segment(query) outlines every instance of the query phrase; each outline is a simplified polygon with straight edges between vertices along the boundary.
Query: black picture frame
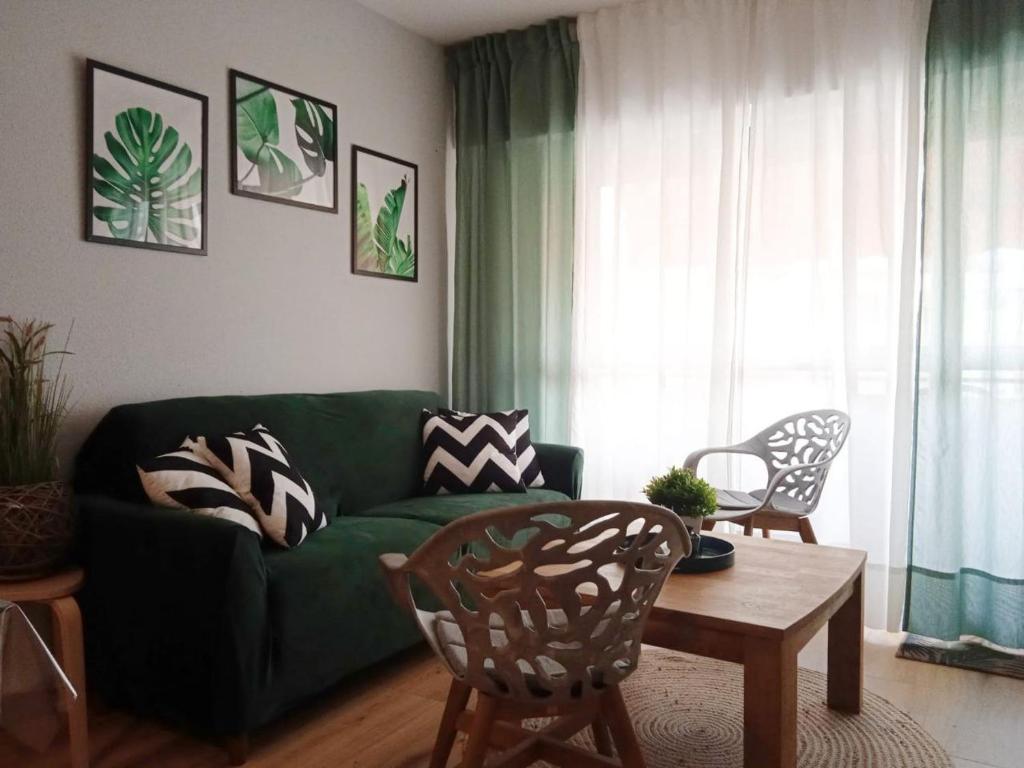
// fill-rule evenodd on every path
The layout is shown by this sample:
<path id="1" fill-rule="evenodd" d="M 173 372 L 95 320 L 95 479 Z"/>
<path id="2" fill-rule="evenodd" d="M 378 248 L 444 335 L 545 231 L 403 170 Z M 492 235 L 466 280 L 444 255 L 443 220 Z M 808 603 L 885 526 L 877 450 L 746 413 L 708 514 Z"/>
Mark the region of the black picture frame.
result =
<path id="1" fill-rule="evenodd" d="M 352 274 L 362 275 L 416 283 L 419 275 L 418 222 L 418 165 L 388 154 L 362 146 L 353 144 L 351 148 L 351 210 L 350 237 L 350 257 Z M 358 162 L 360 154 L 370 155 L 408 168 L 412 170 L 413 208 L 413 246 L 414 264 L 412 277 L 359 268 L 357 261 L 357 191 L 359 180 L 359 166 Z"/>
<path id="2" fill-rule="evenodd" d="M 90 242 L 201 256 L 207 255 L 208 230 L 208 97 L 202 94 L 89 58 L 86 62 L 86 145 L 84 154 L 85 220 L 85 240 Z M 141 83 L 147 86 L 197 100 L 201 106 L 201 157 L 200 244 L 198 248 L 164 243 L 143 241 L 100 234 L 94 228 L 94 181 L 95 97 L 95 74 L 98 70 Z"/>
<path id="3" fill-rule="evenodd" d="M 239 196 L 323 212 L 337 214 L 339 210 L 338 197 L 338 109 L 336 105 L 325 100 L 232 68 L 229 72 L 230 176 L 230 192 Z M 329 109 L 334 125 L 334 143 L 332 156 L 327 159 L 333 164 L 331 189 L 334 205 L 327 206 L 254 191 L 241 188 L 239 181 L 237 134 L 238 127 L 235 109 L 238 77 L 287 95 L 309 101 Z"/>

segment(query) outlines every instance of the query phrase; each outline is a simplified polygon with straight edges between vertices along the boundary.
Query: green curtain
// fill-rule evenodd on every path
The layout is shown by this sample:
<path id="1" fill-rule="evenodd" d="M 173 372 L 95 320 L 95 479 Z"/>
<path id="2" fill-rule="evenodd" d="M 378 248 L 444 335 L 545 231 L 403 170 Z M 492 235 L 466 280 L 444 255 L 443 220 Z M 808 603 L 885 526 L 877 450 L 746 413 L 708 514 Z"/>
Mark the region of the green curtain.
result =
<path id="1" fill-rule="evenodd" d="M 522 30 L 477 38 L 448 50 L 448 63 L 455 97 L 456 181 L 456 215 L 452 381 L 453 406 L 462 410 L 482 411 L 529 407 L 535 440 L 566 441 L 568 432 L 573 240 L 574 130 L 579 52 L 574 21 L 560 20 Z"/>
<path id="2" fill-rule="evenodd" d="M 1024 647 L 1024 3 L 1019 0 L 935 0 L 928 38 L 922 272 L 912 527 L 906 627 L 912 633 L 949 641 L 972 635 L 1012 649 Z"/>

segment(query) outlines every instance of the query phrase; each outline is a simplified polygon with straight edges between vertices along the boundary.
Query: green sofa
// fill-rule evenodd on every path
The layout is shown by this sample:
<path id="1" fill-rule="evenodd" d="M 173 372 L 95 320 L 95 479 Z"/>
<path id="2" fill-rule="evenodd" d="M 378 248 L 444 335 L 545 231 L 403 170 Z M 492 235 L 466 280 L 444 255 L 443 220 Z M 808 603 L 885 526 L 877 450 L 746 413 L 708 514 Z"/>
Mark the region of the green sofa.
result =
<path id="1" fill-rule="evenodd" d="M 199 397 L 118 406 L 105 415 L 77 455 L 74 483 L 81 527 L 81 556 L 88 575 L 82 597 L 90 684 L 111 704 L 172 723 L 210 739 L 241 736 L 352 673 L 419 642 L 413 621 L 396 607 L 389 596 L 377 562 L 379 553 L 410 552 L 447 522 L 476 511 L 504 506 L 579 497 L 583 454 L 573 447 L 535 444 L 547 486 L 524 493 L 417 497 L 422 473 L 420 411 L 442 405 L 437 394 L 419 391 L 371 391 L 339 394 Z M 331 523 L 291 551 L 262 544 L 254 533 L 224 520 L 153 506 L 144 495 L 134 467 L 138 461 L 175 449 L 187 434 L 221 434 L 249 427 L 262 422 L 284 444 L 314 490 L 318 506 L 326 510 Z"/>

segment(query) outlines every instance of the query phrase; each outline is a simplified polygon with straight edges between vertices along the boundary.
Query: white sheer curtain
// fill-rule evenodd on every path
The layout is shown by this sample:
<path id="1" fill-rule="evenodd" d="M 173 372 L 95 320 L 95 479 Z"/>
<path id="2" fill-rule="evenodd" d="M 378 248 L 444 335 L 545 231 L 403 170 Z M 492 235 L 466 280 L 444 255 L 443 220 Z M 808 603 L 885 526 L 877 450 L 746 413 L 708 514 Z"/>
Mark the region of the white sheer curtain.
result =
<path id="1" fill-rule="evenodd" d="M 869 624 L 896 628 L 904 579 L 910 434 L 921 95 L 927 0 L 745 0 L 677 0 L 639 3 L 580 16 L 581 65 L 578 122 L 572 407 L 572 437 L 586 451 L 585 496 L 636 499 L 646 479 L 700 447 L 738 441 L 789 412 L 836 406 L 853 415 L 852 436 L 829 481 L 813 523 L 822 543 L 849 544 L 869 551 Z M 764 470 L 744 459 L 707 465 L 712 483 L 743 488 L 762 487 Z"/>

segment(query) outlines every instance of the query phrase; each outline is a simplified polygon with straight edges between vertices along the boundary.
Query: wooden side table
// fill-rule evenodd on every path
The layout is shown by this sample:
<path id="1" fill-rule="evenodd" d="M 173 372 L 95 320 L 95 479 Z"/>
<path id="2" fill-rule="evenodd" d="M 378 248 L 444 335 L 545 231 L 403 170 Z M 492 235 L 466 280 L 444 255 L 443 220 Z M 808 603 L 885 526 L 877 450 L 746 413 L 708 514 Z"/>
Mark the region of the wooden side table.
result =
<path id="1" fill-rule="evenodd" d="M 67 711 L 71 762 L 72 768 L 87 768 L 89 759 L 83 637 L 81 614 L 74 595 L 82 586 L 84 575 L 82 569 L 69 569 L 50 576 L 26 581 L 0 582 L 0 599 L 15 603 L 35 602 L 48 604 L 53 620 L 55 656 L 77 693 L 76 699 L 63 689 Z"/>

